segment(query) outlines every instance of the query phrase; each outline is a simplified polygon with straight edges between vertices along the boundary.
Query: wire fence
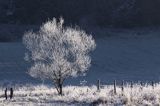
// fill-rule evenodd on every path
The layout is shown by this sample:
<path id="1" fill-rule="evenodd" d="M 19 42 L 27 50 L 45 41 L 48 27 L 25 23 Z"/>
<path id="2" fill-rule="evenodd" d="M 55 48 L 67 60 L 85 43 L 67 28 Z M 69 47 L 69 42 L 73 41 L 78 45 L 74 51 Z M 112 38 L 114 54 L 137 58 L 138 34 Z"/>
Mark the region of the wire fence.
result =
<path id="1" fill-rule="evenodd" d="M 131 91 L 132 90 L 134 86 L 139 86 L 142 91 L 143 89 L 143 87 L 150 86 L 152 86 L 152 89 L 154 89 L 156 85 L 157 84 L 153 81 L 152 81 L 145 83 L 141 81 L 136 82 L 130 81 L 132 82 L 125 82 L 123 79 L 120 84 L 119 83 L 118 85 L 116 80 L 114 80 L 112 86 L 113 84 L 113 88 L 114 94 L 117 94 L 117 88 L 121 88 L 121 90 L 123 93 L 125 89 L 123 88 L 127 87 L 125 86 L 130 87 Z M 97 91 L 101 91 L 99 90 L 104 89 L 105 86 L 108 85 L 107 82 L 102 81 L 98 80 L 97 81 L 97 86 L 96 84 L 97 88 Z"/>

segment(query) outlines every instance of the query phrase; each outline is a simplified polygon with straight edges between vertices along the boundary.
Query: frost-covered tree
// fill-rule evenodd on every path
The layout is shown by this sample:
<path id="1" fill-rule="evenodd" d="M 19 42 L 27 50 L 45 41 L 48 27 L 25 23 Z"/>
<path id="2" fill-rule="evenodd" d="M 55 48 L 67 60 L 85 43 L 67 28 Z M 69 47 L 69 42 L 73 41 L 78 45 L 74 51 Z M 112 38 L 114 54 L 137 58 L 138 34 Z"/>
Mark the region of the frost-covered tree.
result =
<path id="1" fill-rule="evenodd" d="M 23 38 L 23 42 L 28 50 L 26 54 L 26 59 L 33 63 L 29 71 L 29 73 L 32 77 L 37 78 L 53 80 L 55 87 L 60 95 L 62 95 L 62 86 L 65 79 L 69 77 L 75 77 L 86 72 L 91 65 L 91 61 L 90 52 L 94 50 L 96 46 L 95 42 L 91 35 L 86 34 L 83 30 L 77 29 L 79 28 L 65 27 L 63 25 L 64 21 L 61 17 L 59 21 L 59 23 L 54 17 L 54 19 L 43 24 L 38 32 L 34 32 L 30 31 L 24 34 Z"/>

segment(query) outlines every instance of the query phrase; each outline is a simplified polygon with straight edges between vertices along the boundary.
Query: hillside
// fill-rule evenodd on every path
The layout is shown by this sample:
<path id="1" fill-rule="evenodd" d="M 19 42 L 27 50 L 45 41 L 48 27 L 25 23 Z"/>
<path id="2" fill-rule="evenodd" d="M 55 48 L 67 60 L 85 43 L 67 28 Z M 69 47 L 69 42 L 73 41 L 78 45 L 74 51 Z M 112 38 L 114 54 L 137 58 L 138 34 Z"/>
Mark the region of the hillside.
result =
<path id="1" fill-rule="evenodd" d="M 90 26 L 113 27 L 127 27 L 146 26 L 152 26 L 159 25 L 160 23 L 160 16 L 159 11 L 160 9 L 159 4 L 160 6 L 160 1 L 158 0 L 150 1 L 152 0 L 66 0 L 22 0 L 0 0 L 0 23 L 11 24 L 38 24 L 38 25 L 45 21 L 54 17 L 58 18 L 58 17 L 62 16 L 66 20 L 67 24 L 77 24 L 81 26 Z"/>
<path id="2" fill-rule="evenodd" d="M 66 80 L 66 84 L 74 84 L 78 85 L 80 82 L 80 80 L 86 80 L 88 85 L 89 84 L 96 83 L 97 79 L 101 79 L 104 83 L 111 83 L 116 79 L 120 81 L 122 80 L 131 81 L 150 81 L 154 80 L 155 81 L 159 81 L 159 72 L 160 56 L 159 54 L 160 50 L 160 46 L 159 39 L 160 41 L 159 32 L 160 34 L 159 29 L 155 30 L 150 30 L 146 29 L 138 31 L 138 29 L 134 31 L 132 30 L 112 30 L 105 32 L 107 33 L 102 33 L 98 36 L 96 38 L 97 47 L 95 51 L 92 55 L 92 66 L 85 77 L 71 78 L 70 80 Z M 21 42 L 16 42 L 14 43 L 0 43 L 0 79 L 2 81 L 6 80 L 10 81 L 14 81 L 18 82 L 21 81 L 21 83 L 25 83 L 29 82 L 36 83 L 38 81 L 30 77 L 27 73 L 27 69 L 29 68 L 29 64 L 28 63 L 24 61 L 24 57 L 25 49 Z M 49 83 L 48 81 L 45 82 Z"/>
<path id="3" fill-rule="evenodd" d="M 0 24 L 0 42 L 15 42 L 23 40 L 22 39 L 23 34 L 28 31 L 31 30 L 36 30 L 40 27 L 33 25 L 26 25 L 28 26 L 24 25 L 19 25 L 5 24 Z"/>

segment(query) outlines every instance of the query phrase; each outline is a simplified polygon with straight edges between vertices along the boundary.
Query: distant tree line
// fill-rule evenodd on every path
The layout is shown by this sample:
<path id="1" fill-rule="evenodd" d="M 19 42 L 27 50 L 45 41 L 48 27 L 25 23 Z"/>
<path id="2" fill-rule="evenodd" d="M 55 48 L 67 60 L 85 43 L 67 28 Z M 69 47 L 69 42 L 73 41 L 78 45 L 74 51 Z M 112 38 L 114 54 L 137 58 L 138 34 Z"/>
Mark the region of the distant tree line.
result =
<path id="1" fill-rule="evenodd" d="M 59 18 L 61 16 L 65 19 L 68 24 L 74 24 L 91 26 L 95 25 L 103 27 L 111 26 L 112 27 L 127 27 L 142 26 L 146 26 L 159 25 L 160 23 L 160 13 L 159 15 L 160 9 L 160 1 L 158 0 L 0 0 L 0 23 L 24 24 L 39 24 L 55 17 Z"/>

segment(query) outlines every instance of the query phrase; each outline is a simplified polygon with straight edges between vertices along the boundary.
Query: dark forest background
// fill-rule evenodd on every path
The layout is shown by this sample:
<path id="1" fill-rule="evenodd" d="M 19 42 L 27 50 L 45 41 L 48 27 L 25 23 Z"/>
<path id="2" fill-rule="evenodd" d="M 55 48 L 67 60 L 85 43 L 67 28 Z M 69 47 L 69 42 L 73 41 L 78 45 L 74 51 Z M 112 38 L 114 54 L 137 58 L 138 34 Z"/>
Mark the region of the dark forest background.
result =
<path id="1" fill-rule="evenodd" d="M 0 0 L 0 23 L 24 24 L 40 24 L 44 21 L 53 17 L 58 17 L 63 16 L 68 23 L 79 24 L 96 25 L 103 26 L 128 27 L 152 25 L 159 25 L 160 23 L 160 0 Z"/>
<path id="2" fill-rule="evenodd" d="M 27 30 L 26 26 L 33 25 L 40 25 L 44 22 L 55 17 L 57 18 L 62 17 L 65 19 L 66 24 L 77 25 L 81 26 L 82 27 L 91 27 L 95 26 L 102 27 L 123 28 L 143 27 L 150 26 L 159 26 L 160 24 L 160 0 L 0 0 L 0 34 L 0 40 L 2 37 L 2 32 L 7 29 L 7 28 L 6 24 L 11 26 L 12 25 L 25 25 L 24 29 Z M 5 35 L 3 35 L 4 39 Z"/>

